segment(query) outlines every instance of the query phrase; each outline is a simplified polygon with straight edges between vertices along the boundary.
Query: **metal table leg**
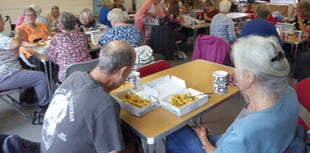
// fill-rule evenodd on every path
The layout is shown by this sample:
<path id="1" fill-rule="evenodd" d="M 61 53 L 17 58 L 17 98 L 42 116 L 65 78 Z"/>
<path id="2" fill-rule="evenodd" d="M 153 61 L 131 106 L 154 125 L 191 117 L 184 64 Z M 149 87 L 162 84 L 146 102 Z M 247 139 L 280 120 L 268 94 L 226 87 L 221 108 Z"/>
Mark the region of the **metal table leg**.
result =
<path id="1" fill-rule="evenodd" d="M 47 64 L 45 60 L 41 60 L 41 61 L 44 65 L 45 72 L 46 76 L 45 74 L 46 78 L 48 87 L 49 96 L 52 97 L 51 86 L 50 81 L 48 76 L 48 72 L 47 65 L 45 64 Z"/>

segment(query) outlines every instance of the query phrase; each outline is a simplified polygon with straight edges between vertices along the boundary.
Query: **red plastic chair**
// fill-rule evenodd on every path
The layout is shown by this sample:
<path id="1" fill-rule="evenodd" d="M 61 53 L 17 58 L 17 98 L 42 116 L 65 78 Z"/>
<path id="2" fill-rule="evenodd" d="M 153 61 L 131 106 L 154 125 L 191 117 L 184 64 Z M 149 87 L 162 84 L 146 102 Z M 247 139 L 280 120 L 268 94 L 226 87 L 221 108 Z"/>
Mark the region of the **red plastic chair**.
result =
<path id="1" fill-rule="evenodd" d="M 137 70 L 135 71 L 140 72 L 140 77 L 143 77 L 157 72 L 170 68 L 170 64 L 166 61 L 162 60 L 158 60 L 160 61 L 157 61 L 153 63 L 146 65 L 137 69 Z"/>
<path id="2" fill-rule="evenodd" d="M 296 92 L 298 97 L 298 100 L 303 108 L 301 108 L 301 109 L 305 115 L 309 115 L 310 107 L 310 93 L 309 95 L 310 87 L 310 78 L 307 78 L 298 83 L 295 87 Z M 302 115 L 304 114 L 300 114 L 298 121 L 298 124 L 302 125 L 304 127 L 308 134 L 308 139 L 307 141 L 309 147 L 310 145 L 310 128 L 309 130 L 310 123 L 306 121 L 308 120 L 309 122 L 309 117 L 303 116 Z"/>

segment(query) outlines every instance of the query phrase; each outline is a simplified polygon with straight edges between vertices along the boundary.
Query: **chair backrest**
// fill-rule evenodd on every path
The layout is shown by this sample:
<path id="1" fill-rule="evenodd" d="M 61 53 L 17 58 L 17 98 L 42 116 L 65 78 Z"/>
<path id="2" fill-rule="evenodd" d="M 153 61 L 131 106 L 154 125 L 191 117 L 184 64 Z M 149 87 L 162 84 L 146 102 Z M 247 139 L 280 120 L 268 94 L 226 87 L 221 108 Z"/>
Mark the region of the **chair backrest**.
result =
<path id="1" fill-rule="evenodd" d="M 137 72 L 140 72 L 140 77 L 143 77 L 157 72 L 170 68 L 170 64 L 166 61 L 162 60 L 158 61 L 157 61 L 153 63 L 146 65 L 137 69 Z"/>
<path id="2" fill-rule="evenodd" d="M 199 59 L 201 59 L 217 63 L 222 64 L 224 64 L 225 60 L 225 58 L 230 48 L 230 45 L 226 43 L 223 39 L 218 37 L 206 35 L 205 34 L 201 34 L 197 37 L 196 42 L 194 48 L 193 54 L 192 56 L 192 60 Z"/>
<path id="3" fill-rule="evenodd" d="M 309 113 L 310 111 L 310 93 L 309 95 L 310 87 L 310 78 L 306 78 L 308 79 L 305 79 L 300 82 L 295 86 L 295 90 L 296 90 L 299 102 L 308 110 Z"/>
<path id="4" fill-rule="evenodd" d="M 36 68 L 37 66 L 30 63 L 23 53 L 21 52 L 19 52 L 19 56 L 25 64 L 31 68 Z"/>
<path id="5" fill-rule="evenodd" d="M 98 63 L 99 59 L 93 59 L 93 60 L 81 62 L 71 64 L 67 67 L 65 71 L 66 77 L 66 78 L 71 74 L 76 71 L 80 71 L 85 72 L 91 71 L 94 67 L 95 68 Z"/>
<path id="6" fill-rule="evenodd" d="M 309 113 L 310 109 L 310 93 L 309 95 L 310 87 L 310 78 L 306 78 L 308 79 L 305 79 L 300 82 L 295 86 L 295 90 L 297 94 L 298 100 L 301 106 L 300 105 L 299 118 L 298 122 L 301 126 L 302 124 L 306 130 L 309 130 L 310 122 L 310 117 Z"/>

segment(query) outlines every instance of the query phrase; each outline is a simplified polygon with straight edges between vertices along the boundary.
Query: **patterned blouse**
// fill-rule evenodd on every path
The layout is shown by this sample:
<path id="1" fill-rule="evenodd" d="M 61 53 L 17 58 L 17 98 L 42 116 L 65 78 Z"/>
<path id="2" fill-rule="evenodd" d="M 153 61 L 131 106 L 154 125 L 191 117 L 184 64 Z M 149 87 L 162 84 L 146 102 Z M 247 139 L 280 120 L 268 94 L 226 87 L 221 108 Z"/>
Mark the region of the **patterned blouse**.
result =
<path id="1" fill-rule="evenodd" d="M 294 20 L 292 22 L 294 25 L 295 30 L 300 30 L 300 29 L 297 16 L 295 16 Z M 305 26 L 310 25 L 310 19 L 305 19 L 304 18 L 303 23 Z"/>
<path id="2" fill-rule="evenodd" d="M 19 55 L 19 51 L 17 49 L 15 50 L 9 50 L 9 46 L 11 42 L 12 38 L 9 37 L 2 34 L 0 34 L 0 76 L 9 73 L 13 73 L 13 72 L 21 70 L 21 66 L 17 59 Z"/>
<path id="3" fill-rule="evenodd" d="M 111 28 L 103 34 L 98 43 L 102 46 L 103 46 L 107 43 L 113 40 L 124 40 L 126 41 L 134 47 L 138 47 L 139 44 L 141 39 L 141 34 L 137 28 L 133 25 L 132 24 L 128 24 L 124 26 L 116 26 Z"/>
<path id="4" fill-rule="evenodd" d="M 79 62 L 90 60 L 91 60 L 91 57 L 88 50 L 88 40 L 86 34 L 81 32 L 72 31 L 70 32 L 65 32 L 56 34 L 50 41 L 48 46 L 45 51 L 45 55 L 47 60 L 51 61 L 59 66 L 59 70 L 58 77 L 61 82 L 63 82 L 65 78 L 65 70 L 67 66 L 74 63 Z"/>
<path id="5" fill-rule="evenodd" d="M 210 28 L 210 35 L 213 36 L 219 37 L 223 39 L 229 44 L 233 43 L 236 38 L 236 36 L 234 27 L 234 23 L 233 23 L 232 19 L 223 14 L 219 13 L 212 18 Z"/>

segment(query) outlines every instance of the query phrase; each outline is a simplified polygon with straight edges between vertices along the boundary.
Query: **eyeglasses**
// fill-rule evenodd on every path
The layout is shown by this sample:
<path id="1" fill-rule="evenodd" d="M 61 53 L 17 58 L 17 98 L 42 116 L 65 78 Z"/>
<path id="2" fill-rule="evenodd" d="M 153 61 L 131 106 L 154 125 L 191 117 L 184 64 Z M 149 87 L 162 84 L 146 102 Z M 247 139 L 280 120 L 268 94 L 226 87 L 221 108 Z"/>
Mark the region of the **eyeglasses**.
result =
<path id="1" fill-rule="evenodd" d="M 25 16 L 31 17 L 35 17 L 37 15 L 31 14 L 26 14 Z"/>

